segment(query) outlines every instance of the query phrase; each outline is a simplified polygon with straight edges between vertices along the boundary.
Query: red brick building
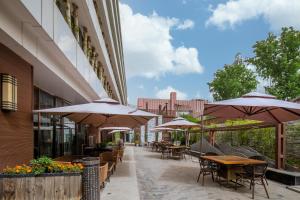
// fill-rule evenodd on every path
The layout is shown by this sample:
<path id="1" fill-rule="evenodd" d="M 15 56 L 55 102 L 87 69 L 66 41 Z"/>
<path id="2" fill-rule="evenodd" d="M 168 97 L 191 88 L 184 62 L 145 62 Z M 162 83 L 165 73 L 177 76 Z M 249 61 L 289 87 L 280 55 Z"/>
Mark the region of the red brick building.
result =
<path id="1" fill-rule="evenodd" d="M 204 103 L 207 101 L 202 99 L 181 100 L 177 100 L 176 96 L 176 92 L 171 92 L 170 95 L 170 99 L 165 99 L 143 98 L 138 98 L 137 106 L 138 108 L 139 109 L 154 113 L 163 116 L 163 123 L 168 121 L 183 114 L 188 114 L 193 116 L 194 117 L 198 117 L 203 113 Z"/>

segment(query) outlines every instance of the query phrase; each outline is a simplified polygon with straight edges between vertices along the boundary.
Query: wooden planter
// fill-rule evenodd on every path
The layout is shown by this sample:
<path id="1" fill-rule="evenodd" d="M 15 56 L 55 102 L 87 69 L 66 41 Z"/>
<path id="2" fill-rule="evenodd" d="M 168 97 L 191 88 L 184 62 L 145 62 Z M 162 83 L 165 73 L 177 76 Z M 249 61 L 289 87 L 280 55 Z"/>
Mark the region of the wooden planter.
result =
<path id="1" fill-rule="evenodd" d="M 55 173 L 51 174 L 44 174 L 36 176 L 32 175 L 8 175 L 0 174 L 0 200 L 10 200 L 29 199 L 27 200 L 36 199 L 63 199 L 80 200 L 82 197 L 82 178 L 81 173 Z"/>

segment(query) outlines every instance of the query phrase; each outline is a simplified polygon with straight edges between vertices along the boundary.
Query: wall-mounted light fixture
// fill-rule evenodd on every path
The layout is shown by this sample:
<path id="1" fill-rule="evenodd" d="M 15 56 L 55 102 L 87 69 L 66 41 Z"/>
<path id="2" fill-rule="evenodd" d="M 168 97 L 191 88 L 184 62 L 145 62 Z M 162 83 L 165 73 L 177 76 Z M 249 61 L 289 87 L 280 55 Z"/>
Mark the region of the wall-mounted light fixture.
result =
<path id="1" fill-rule="evenodd" d="M 14 76 L 7 74 L 1 74 L 1 108 L 2 110 L 17 111 L 17 84 L 18 86 L 17 80 Z"/>

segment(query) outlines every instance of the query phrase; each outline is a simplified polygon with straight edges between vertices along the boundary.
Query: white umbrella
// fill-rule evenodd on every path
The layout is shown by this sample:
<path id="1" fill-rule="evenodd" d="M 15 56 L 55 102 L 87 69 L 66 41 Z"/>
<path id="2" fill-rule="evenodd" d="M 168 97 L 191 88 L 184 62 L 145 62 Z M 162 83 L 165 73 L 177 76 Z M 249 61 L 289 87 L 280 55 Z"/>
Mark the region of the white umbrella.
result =
<path id="1" fill-rule="evenodd" d="M 101 130 L 99 131 L 105 131 L 103 130 L 112 131 L 121 131 L 119 132 L 124 131 L 131 131 L 132 129 L 128 127 L 104 127 L 99 129 Z"/>
<path id="2" fill-rule="evenodd" d="M 160 127 L 158 128 L 154 128 L 149 130 L 152 132 L 161 132 L 165 131 L 169 132 L 176 131 L 183 131 L 180 129 L 176 129 L 164 127 Z"/>
<path id="3" fill-rule="evenodd" d="M 169 122 L 156 126 L 155 128 L 163 128 L 161 127 L 170 128 L 175 128 L 183 129 L 188 130 L 186 129 L 193 128 L 200 128 L 200 125 L 196 123 L 190 122 L 185 119 L 181 117 L 178 117 Z M 188 134 L 186 130 L 185 138 L 186 138 L 186 145 L 189 145 L 189 132 Z M 177 136 L 177 131 L 176 134 Z"/>
<path id="4" fill-rule="evenodd" d="M 62 117 L 66 117 L 75 122 L 79 123 L 90 124 L 96 127 L 109 127 L 107 126 L 116 127 L 129 127 L 131 128 L 143 125 L 149 120 L 158 115 L 147 112 L 135 109 L 128 106 L 125 106 L 114 100 L 109 98 L 104 98 L 99 100 L 96 100 L 91 103 L 82 104 L 69 106 L 47 109 L 32 111 L 38 113 L 46 113 L 55 115 L 59 115 Z"/>
<path id="5" fill-rule="evenodd" d="M 200 125 L 196 123 L 190 122 L 185 119 L 181 117 L 177 117 L 179 118 L 176 118 L 169 122 L 156 126 L 155 128 L 160 128 L 164 127 L 169 128 L 176 128 L 174 129 L 178 128 L 181 129 L 196 128 L 200 128 Z"/>
<path id="6" fill-rule="evenodd" d="M 252 92 L 245 95 L 239 98 L 232 99 L 216 102 L 205 104 L 204 115 L 209 115 L 222 118 L 229 119 L 237 118 L 257 120 L 261 121 L 270 122 L 276 124 L 289 121 L 292 121 L 300 119 L 300 104 L 276 99 L 276 97 L 271 95 L 261 94 L 256 92 Z"/>

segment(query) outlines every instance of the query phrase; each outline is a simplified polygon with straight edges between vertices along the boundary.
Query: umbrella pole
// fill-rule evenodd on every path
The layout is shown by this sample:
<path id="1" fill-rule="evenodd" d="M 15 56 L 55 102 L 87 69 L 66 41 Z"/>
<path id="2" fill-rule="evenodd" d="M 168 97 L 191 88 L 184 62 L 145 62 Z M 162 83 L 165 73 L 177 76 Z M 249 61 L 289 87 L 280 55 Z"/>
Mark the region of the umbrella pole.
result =
<path id="1" fill-rule="evenodd" d="M 200 153 L 202 153 L 203 141 L 203 136 L 204 128 L 203 115 L 201 115 L 201 134 L 200 149 Z"/>

